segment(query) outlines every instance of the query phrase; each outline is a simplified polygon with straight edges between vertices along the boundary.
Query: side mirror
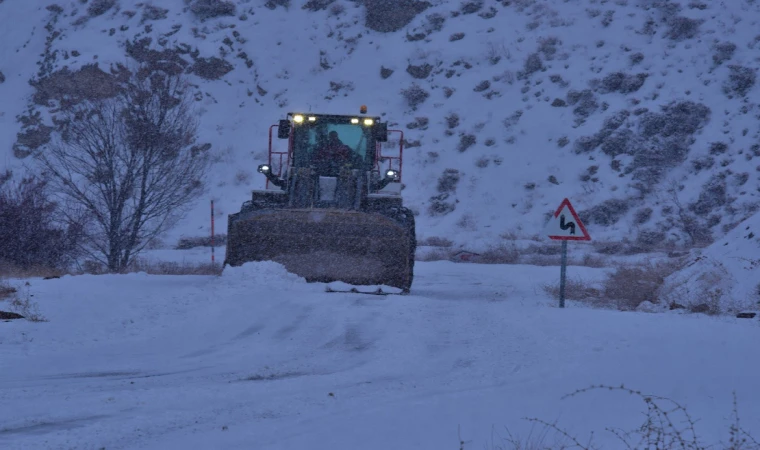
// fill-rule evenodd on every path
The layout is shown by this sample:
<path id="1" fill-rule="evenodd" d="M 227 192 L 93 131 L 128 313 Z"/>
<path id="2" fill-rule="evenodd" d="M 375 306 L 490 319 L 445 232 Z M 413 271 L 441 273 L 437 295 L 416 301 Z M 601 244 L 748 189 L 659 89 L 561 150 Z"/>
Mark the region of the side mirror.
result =
<path id="1" fill-rule="evenodd" d="M 284 119 L 279 121 L 278 130 L 278 138 L 281 139 L 288 139 L 290 135 L 291 129 L 291 125 L 289 120 Z"/>
<path id="2" fill-rule="evenodd" d="M 373 136 L 376 142 L 388 142 L 388 127 L 387 122 L 377 122 L 373 128 Z"/>

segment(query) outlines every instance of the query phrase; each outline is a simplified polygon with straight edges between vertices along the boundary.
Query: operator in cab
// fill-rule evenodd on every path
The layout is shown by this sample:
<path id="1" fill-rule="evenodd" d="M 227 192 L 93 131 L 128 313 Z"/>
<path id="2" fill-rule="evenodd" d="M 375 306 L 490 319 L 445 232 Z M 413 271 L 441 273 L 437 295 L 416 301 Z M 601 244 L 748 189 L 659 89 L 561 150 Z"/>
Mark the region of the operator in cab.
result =
<path id="1" fill-rule="evenodd" d="M 329 132 L 327 142 L 316 151 L 312 161 L 315 166 L 318 173 L 325 176 L 338 176 L 340 169 L 344 166 L 353 164 L 355 160 L 354 153 L 350 147 L 346 145 L 341 141 L 337 131 L 333 130 Z"/>

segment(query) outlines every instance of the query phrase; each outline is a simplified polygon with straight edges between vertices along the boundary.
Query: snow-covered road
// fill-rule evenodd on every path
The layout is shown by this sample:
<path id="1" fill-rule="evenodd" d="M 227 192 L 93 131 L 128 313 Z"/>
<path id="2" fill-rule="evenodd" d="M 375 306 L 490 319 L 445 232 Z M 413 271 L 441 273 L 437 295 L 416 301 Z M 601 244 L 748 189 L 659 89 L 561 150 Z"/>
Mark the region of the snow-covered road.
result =
<path id="1" fill-rule="evenodd" d="M 591 393 L 561 401 L 562 396 L 592 384 L 625 385 L 682 402 L 699 422 L 699 430 L 708 441 L 727 440 L 733 390 L 737 393 L 744 427 L 760 437 L 760 361 L 757 357 L 758 321 L 693 315 L 629 313 L 589 309 L 573 303 L 561 311 L 540 287 L 557 279 L 557 267 L 487 266 L 439 262 L 419 263 L 412 295 L 382 297 L 358 294 L 326 294 L 321 284 L 306 284 L 272 264 L 253 264 L 225 271 L 223 277 L 130 275 L 65 277 L 58 280 L 32 281 L 31 291 L 48 323 L 0 322 L 0 448 L 7 449 L 175 449 L 427 449 L 458 448 L 458 428 L 467 448 L 482 448 L 491 442 L 492 430 L 525 433 L 532 425 L 520 419 L 531 416 L 553 421 L 585 440 L 593 429 L 596 443 L 617 442 L 603 431 L 607 425 L 631 430 L 641 423 L 643 407 L 634 398 L 615 392 Z M 571 274 L 601 280 L 604 270 L 572 267 Z"/>

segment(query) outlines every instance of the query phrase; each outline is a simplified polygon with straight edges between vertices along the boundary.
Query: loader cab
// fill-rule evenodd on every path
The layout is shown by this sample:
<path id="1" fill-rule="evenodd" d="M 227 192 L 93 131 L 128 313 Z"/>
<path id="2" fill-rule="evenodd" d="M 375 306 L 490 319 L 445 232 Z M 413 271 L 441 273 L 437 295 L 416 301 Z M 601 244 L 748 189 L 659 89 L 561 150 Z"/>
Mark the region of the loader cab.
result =
<path id="1" fill-rule="evenodd" d="M 362 107 L 360 115 L 340 115 L 291 112 L 276 125 L 271 126 L 269 132 L 269 152 L 268 163 L 259 166 L 259 172 L 267 177 L 265 190 L 286 191 L 290 192 L 293 176 L 307 170 L 321 182 L 332 182 L 321 178 L 337 179 L 339 174 L 347 169 L 364 179 L 364 195 L 376 196 L 383 195 L 399 196 L 401 191 L 402 161 L 404 134 L 402 130 L 389 130 L 387 122 L 382 122 L 380 117 L 366 115 L 366 108 Z M 328 168 L 318 163 L 325 159 L 325 152 L 329 155 L 326 159 L 335 164 Z M 328 152 L 324 149 L 336 141 L 341 149 L 333 154 L 333 145 Z M 392 141 L 388 136 L 395 136 Z"/>
<path id="2" fill-rule="evenodd" d="M 321 116 L 317 115 L 301 116 L 297 115 L 294 117 L 305 117 L 299 121 L 293 120 L 292 135 L 292 166 L 297 168 L 315 166 L 315 167 L 326 166 L 322 171 L 324 175 L 334 176 L 334 165 L 332 171 L 321 161 L 336 147 L 345 149 L 345 153 L 350 157 L 351 168 L 358 169 L 363 171 L 370 170 L 374 164 L 376 155 L 375 146 L 375 136 L 372 125 L 378 122 L 378 118 L 355 118 L 344 116 Z"/>

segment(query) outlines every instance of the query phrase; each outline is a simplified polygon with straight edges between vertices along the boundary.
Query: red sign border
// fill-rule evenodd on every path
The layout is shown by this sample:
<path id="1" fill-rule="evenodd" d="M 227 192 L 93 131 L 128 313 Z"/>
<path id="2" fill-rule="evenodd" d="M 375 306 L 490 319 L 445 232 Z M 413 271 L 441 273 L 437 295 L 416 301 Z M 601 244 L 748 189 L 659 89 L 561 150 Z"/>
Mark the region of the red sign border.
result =
<path id="1" fill-rule="evenodd" d="M 547 236 L 553 240 L 583 241 L 590 241 L 591 239 L 590 235 L 574 209 L 568 198 L 565 198 L 560 205 L 556 211 L 553 216 L 556 219 L 559 215 L 562 209 L 567 206 L 573 218 L 578 225 L 584 236 Z"/>

